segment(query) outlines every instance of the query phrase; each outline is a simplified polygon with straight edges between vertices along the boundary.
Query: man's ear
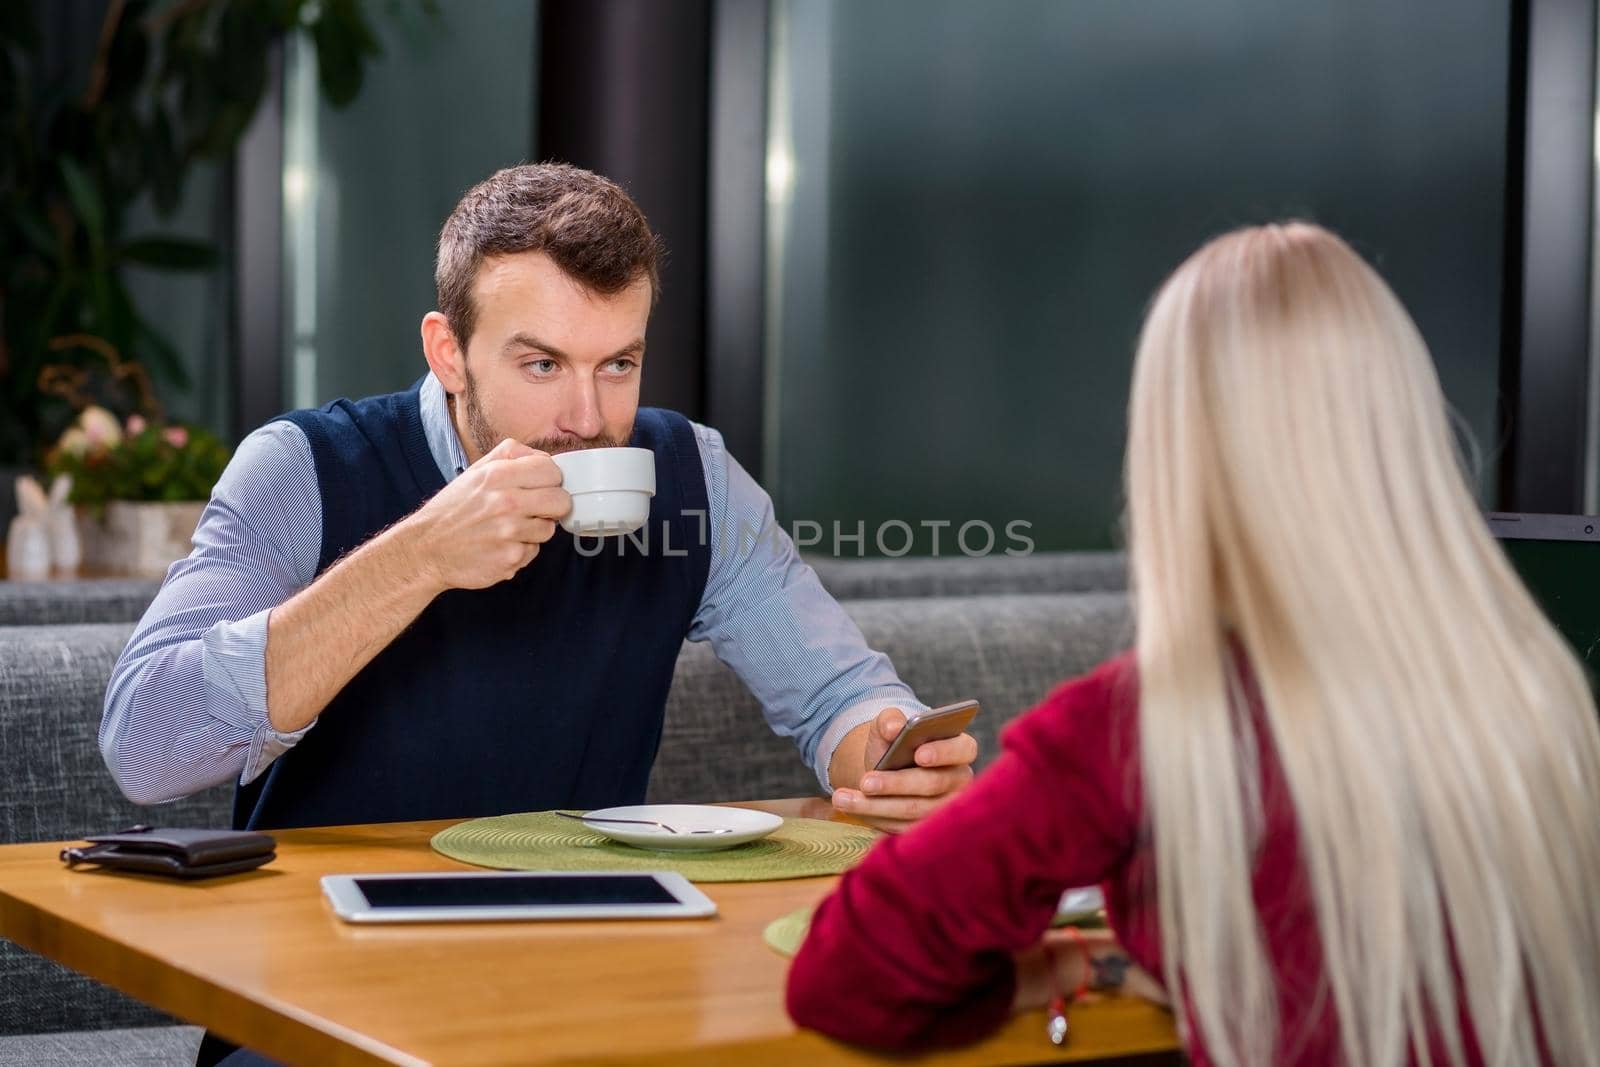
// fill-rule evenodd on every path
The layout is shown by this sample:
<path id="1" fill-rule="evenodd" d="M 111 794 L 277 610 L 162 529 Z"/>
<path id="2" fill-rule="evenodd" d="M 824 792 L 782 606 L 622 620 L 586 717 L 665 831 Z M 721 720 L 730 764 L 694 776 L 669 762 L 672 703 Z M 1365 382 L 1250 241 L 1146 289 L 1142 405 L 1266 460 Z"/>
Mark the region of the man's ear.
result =
<path id="1" fill-rule="evenodd" d="M 466 383 L 465 351 L 457 342 L 446 317 L 440 311 L 432 311 L 423 317 L 420 328 L 423 348 L 428 365 L 447 393 L 458 395 L 465 391 Z"/>

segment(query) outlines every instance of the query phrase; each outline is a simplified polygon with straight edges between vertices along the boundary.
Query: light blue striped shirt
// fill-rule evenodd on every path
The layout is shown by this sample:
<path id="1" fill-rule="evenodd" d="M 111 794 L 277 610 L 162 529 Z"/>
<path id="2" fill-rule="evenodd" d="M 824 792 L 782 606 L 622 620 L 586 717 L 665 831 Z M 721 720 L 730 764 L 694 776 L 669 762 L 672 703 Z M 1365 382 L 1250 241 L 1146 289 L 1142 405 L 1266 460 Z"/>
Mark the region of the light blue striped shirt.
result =
<path id="1" fill-rule="evenodd" d="M 102 755 L 123 792 L 138 804 L 169 801 L 230 780 L 249 783 L 316 725 L 291 733 L 274 732 L 266 716 L 265 657 L 268 613 L 314 580 L 321 549 L 321 499 L 313 457 L 302 429 L 279 420 L 256 430 L 242 442 L 211 495 L 188 557 L 175 563 L 113 670 L 99 734 Z M 707 486 L 711 554 L 707 584 L 687 639 L 707 640 L 757 697 L 774 732 L 793 739 L 828 791 L 828 764 L 842 736 L 886 707 L 923 710 L 885 656 L 868 648 L 858 627 L 824 589 L 775 519 L 769 497 L 727 451 L 717 431 L 694 424 Z M 421 391 L 421 415 L 430 451 L 447 482 L 467 465 L 440 383 L 430 373 Z"/>

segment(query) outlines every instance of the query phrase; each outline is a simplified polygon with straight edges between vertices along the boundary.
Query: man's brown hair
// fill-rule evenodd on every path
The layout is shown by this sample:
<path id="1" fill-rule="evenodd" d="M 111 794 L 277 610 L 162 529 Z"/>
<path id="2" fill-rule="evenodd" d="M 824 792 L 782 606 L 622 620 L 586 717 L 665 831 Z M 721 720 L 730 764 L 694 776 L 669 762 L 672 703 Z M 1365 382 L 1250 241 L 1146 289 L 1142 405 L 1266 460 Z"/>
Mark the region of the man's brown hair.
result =
<path id="1" fill-rule="evenodd" d="M 664 249 L 638 205 L 616 184 L 599 175 L 564 163 L 542 163 L 503 168 L 468 191 L 452 212 L 439 234 L 435 275 L 438 305 L 458 343 L 464 350 L 475 327 L 477 310 L 471 295 L 479 268 L 485 257 L 530 252 L 545 252 L 566 275 L 588 289 L 605 296 L 619 292 L 641 277 L 648 277 L 653 297 L 659 290 L 658 266 Z"/>

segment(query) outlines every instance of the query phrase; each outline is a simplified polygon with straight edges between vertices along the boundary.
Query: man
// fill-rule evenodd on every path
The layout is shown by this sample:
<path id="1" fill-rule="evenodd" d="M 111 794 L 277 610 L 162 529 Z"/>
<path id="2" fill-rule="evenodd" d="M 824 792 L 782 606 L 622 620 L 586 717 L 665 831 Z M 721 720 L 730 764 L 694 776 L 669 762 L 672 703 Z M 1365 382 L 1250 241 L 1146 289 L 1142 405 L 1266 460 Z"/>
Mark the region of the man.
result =
<path id="1" fill-rule="evenodd" d="M 195 552 L 175 565 L 113 672 L 99 739 L 106 762 L 127 796 L 149 804 L 236 779 L 235 824 L 255 828 L 470 816 L 559 807 L 594 807 L 642 802 L 680 642 L 707 639 L 759 698 L 775 731 L 793 736 L 838 808 L 894 829 L 919 818 L 969 780 L 977 746 L 970 736 L 922 745 L 913 769 L 870 771 L 917 702 L 803 563 L 774 521 L 769 498 L 725 451 L 719 435 L 674 413 L 637 407 L 647 321 L 656 295 L 659 241 L 636 205 L 609 180 L 565 165 L 504 169 L 468 192 L 442 228 L 436 266 L 439 309 L 424 316 L 420 333 L 430 373 L 409 391 L 290 414 L 248 436 L 223 475 L 195 535 Z M 632 443 L 656 453 L 658 474 L 646 541 L 587 552 L 556 525 L 571 506 L 553 452 Z"/>

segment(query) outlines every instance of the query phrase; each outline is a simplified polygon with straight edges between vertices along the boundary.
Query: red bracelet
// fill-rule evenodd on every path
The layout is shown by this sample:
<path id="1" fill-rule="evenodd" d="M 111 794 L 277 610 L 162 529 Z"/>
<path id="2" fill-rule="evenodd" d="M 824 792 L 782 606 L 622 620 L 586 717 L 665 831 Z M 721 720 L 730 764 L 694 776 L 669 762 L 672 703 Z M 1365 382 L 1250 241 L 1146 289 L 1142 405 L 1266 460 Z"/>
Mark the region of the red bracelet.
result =
<path id="1" fill-rule="evenodd" d="M 1084 965 L 1080 982 L 1071 999 L 1073 1003 L 1079 1000 L 1089 991 L 1093 967 L 1088 946 L 1079 929 L 1070 925 L 1062 928 L 1077 948 L 1081 950 L 1084 960 Z"/>

